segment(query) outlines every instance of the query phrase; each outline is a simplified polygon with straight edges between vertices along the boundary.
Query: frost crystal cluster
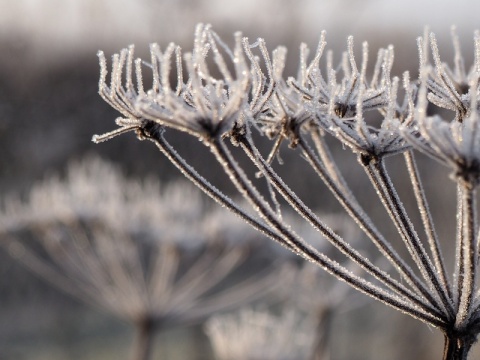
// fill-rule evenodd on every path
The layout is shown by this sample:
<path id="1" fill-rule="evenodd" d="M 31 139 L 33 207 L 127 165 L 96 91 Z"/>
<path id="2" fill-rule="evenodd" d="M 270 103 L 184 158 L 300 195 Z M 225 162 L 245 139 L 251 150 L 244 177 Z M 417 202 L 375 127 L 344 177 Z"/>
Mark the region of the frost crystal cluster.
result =
<path id="1" fill-rule="evenodd" d="M 478 268 L 478 237 L 476 191 L 480 175 L 480 132 L 479 115 L 480 33 L 474 33 L 474 64 L 467 72 L 456 34 L 452 31 L 455 53 L 453 68 L 442 61 L 435 36 L 427 33 L 417 41 L 420 57 L 419 76 L 414 81 L 407 71 L 400 79 L 391 75 L 394 53 L 392 46 L 380 50 L 370 67 L 368 45 L 364 42 L 360 61 L 354 57 L 354 40 L 349 36 L 346 51 L 337 65 L 331 52 L 326 50 L 326 35 L 322 33 L 318 46 L 313 51 L 301 44 L 298 73 L 294 78 L 283 76 L 287 49 L 280 47 L 269 53 L 264 40 L 251 41 L 237 32 L 232 47 L 227 46 L 207 24 L 196 27 L 193 50 L 184 54 L 178 45 L 170 44 L 162 51 L 157 44 L 151 45 L 151 60 L 147 62 L 135 58 L 133 46 L 113 56 L 110 74 L 104 53 L 99 53 L 101 71 L 99 91 L 103 99 L 123 115 L 116 122 L 119 128 L 107 134 L 94 136 L 95 143 L 103 141 L 125 132 L 134 131 L 139 138 L 151 140 L 184 175 L 211 197 L 274 240 L 362 292 L 392 307 L 443 331 L 445 338 L 444 359 L 465 359 L 480 330 L 480 298 L 477 278 Z M 390 265 L 386 270 L 331 229 L 281 178 L 273 164 L 284 141 L 297 151 Z M 415 158 L 417 149 L 449 167 L 457 187 L 455 257 L 452 275 L 443 256 Z M 382 233 L 365 207 L 361 205 L 342 173 L 326 139 L 330 134 L 357 155 L 360 168 L 364 170 L 398 234 L 398 241 Z M 184 132 L 200 139 L 256 215 L 235 202 L 211 184 L 170 145 L 164 134 L 172 130 Z M 410 183 L 421 217 L 422 232 L 415 228 L 385 164 L 392 156 L 404 158 L 409 172 L 404 181 Z M 327 255 L 300 236 L 282 214 L 291 207 L 315 230 L 343 254 L 345 262 Z M 256 173 L 250 174 L 237 158 L 243 151 L 256 168 Z M 145 89 L 142 73 L 146 70 L 153 74 L 151 89 Z M 271 152 L 263 153 L 259 144 L 272 139 Z M 357 264 L 363 271 L 350 272 L 348 264 Z M 431 116 L 431 106 L 447 110 Z"/>

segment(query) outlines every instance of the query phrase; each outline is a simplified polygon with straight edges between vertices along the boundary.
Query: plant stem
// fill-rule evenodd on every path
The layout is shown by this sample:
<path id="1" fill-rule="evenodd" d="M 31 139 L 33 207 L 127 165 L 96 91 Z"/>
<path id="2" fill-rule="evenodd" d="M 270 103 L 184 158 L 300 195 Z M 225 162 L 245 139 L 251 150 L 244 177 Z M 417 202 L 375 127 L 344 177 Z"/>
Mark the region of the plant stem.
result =
<path id="1" fill-rule="evenodd" d="M 326 308 L 319 310 L 319 314 L 317 315 L 318 321 L 316 332 L 316 337 L 315 344 L 313 350 L 312 360 L 330 360 L 330 355 L 329 351 L 330 345 L 331 331 L 334 314 L 334 310 L 328 305 Z"/>
<path id="2" fill-rule="evenodd" d="M 397 309 L 407 313 L 429 324 L 443 328 L 445 327 L 445 319 L 431 312 L 421 309 L 410 301 L 398 297 L 394 294 L 386 289 L 378 286 L 357 276 L 341 265 L 337 262 L 329 258 L 324 254 L 318 251 L 292 231 L 290 227 L 282 221 L 265 200 L 232 156 L 228 149 L 220 138 L 215 138 L 210 140 L 208 145 L 211 151 L 239 192 L 250 202 L 252 206 L 268 225 L 276 230 L 281 237 L 281 241 L 298 254 L 304 258 L 315 263 L 331 274 L 343 280 L 356 289 Z"/>
<path id="3" fill-rule="evenodd" d="M 441 317 L 442 313 L 434 306 L 427 303 L 413 293 L 381 270 L 360 254 L 341 238 L 334 233 L 323 224 L 316 216 L 288 187 L 262 157 L 251 141 L 250 135 L 237 139 L 248 156 L 265 176 L 266 176 L 273 186 L 296 211 L 329 241 L 344 254 L 351 259 L 369 273 L 384 283 L 391 289 L 404 296 L 417 305 L 433 314 Z M 302 142 L 302 138 L 299 140 L 305 148 L 305 156 L 309 157 L 308 148 Z"/>
<path id="4" fill-rule="evenodd" d="M 303 154 L 306 159 L 347 212 L 351 216 L 379 250 L 392 264 L 406 282 L 414 289 L 428 299 L 431 304 L 435 304 L 435 301 L 426 287 L 399 255 L 374 225 L 369 217 L 354 197 L 340 173 L 329 159 L 326 146 L 322 146 L 322 141 L 318 138 L 316 142 L 317 149 L 323 153 L 323 163 L 314 155 L 308 145 L 300 135 L 299 140 L 299 146 L 303 149 Z M 322 164 L 329 163 L 328 167 Z"/>
<path id="5" fill-rule="evenodd" d="M 369 161 L 366 163 L 361 162 L 377 192 L 389 215 L 396 227 L 398 232 L 401 236 L 412 258 L 425 279 L 438 296 L 440 301 L 436 306 L 444 306 L 446 316 L 454 317 L 454 311 L 452 303 L 447 294 L 447 290 L 443 285 L 420 240 L 393 185 L 387 173 L 383 159 L 377 159 L 374 161 Z"/>
<path id="6" fill-rule="evenodd" d="M 472 346 L 476 339 L 470 335 L 451 333 L 452 334 L 445 333 L 444 351 L 443 356 L 443 360 L 467 360 L 469 352 Z"/>
<path id="7" fill-rule="evenodd" d="M 153 340 L 155 333 L 155 324 L 153 320 L 147 317 L 140 320 L 135 323 L 136 329 L 136 337 L 133 350 L 132 360 L 148 360 L 151 358 L 153 347 Z"/>
<path id="8" fill-rule="evenodd" d="M 208 196 L 218 203 L 231 211 L 260 232 L 276 241 L 281 242 L 280 236 L 273 231 L 264 224 L 249 215 L 244 211 L 227 196 L 211 184 L 204 178 L 175 151 L 171 144 L 167 142 L 163 135 L 163 127 L 151 121 L 147 122 L 143 131 L 146 138 L 154 143 L 161 152 L 179 169 L 181 173 Z"/>
<path id="9" fill-rule="evenodd" d="M 463 240 L 462 248 L 460 250 L 463 254 L 460 266 L 460 273 L 462 276 L 458 281 L 458 285 L 459 293 L 457 315 L 455 325 L 458 328 L 463 328 L 470 318 L 474 300 L 477 264 L 477 259 L 478 253 L 475 235 L 476 233 L 476 219 L 477 215 L 476 206 L 476 191 L 474 186 L 465 186 L 461 193 L 463 214 L 462 218 L 463 222 L 462 226 Z"/>
<path id="10" fill-rule="evenodd" d="M 451 285 L 447 276 L 447 272 L 445 268 L 445 262 L 442 255 L 438 238 L 434 226 L 433 221 L 421 180 L 413 152 L 408 150 L 404 155 L 404 156 L 411 181 L 413 190 L 417 202 L 429 245 L 433 258 L 435 268 L 439 274 L 440 280 L 447 291 L 448 297 L 453 298 Z"/>

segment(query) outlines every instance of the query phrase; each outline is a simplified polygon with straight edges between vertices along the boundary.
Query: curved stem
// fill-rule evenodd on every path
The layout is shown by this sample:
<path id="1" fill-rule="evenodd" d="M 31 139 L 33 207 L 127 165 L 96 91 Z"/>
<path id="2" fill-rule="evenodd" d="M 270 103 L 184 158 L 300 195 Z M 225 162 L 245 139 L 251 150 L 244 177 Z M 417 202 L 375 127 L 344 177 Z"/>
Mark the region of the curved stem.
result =
<path id="1" fill-rule="evenodd" d="M 316 150 L 321 160 L 321 164 L 322 164 L 325 171 L 325 175 L 329 175 L 331 182 L 337 186 L 349 201 L 353 203 L 358 204 L 358 203 L 341 172 L 338 167 L 324 138 L 317 127 L 312 127 L 310 134 L 312 139 Z M 299 136 L 304 144 L 308 145 L 303 136 L 300 133 Z"/>
<path id="2" fill-rule="evenodd" d="M 299 214 L 314 228 L 327 238 L 330 242 L 346 256 L 388 287 L 405 297 L 409 300 L 431 313 L 441 317 L 443 314 L 436 308 L 427 303 L 410 290 L 392 278 L 386 273 L 373 264 L 354 249 L 347 242 L 324 225 L 318 218 L 289 188 L 261 155 L 251 142 L 251 140 L 248 135 L 236 138 L 244 150 L 257 167 L 266 177 L 271 182 L 273 186 L 296 211 Z"/>
<path id="3" fill-rule="evenodd" d="M 154 122 L 146 121 L 141 130 L 145 138 L 154 142 L 157 146 L 181 171 L 190 180 L 209 196 L 236 213 L 253 226 L 299 255 L 315 263 L 331 274 L 344 281 L 354 288 L 396 309 L 433 326 L 442 328 L 446 325 L 444 319 L 425 311 L 408 301 L 403 300 L 392 293 L 352 273 L 338 263 L 317 251 L 305 243 L 288 228 L 282 222 L 268 204 L 253 188 L 246 176 L 233 159 L 221 139 L 211 139 L 206 143 L 230 179 L 245 198 L 247 198 L 266 223 L 260 222 L 247 214 L 237 206 L 227 197 L 202 177 L 177 154 L 165 140 L 162 135 L 162 127 Z"/>
<path id="4" fill-rule="evenodd" d="M 372 241 L 379 250 L 389 261 L 411 287 L 418 290 L 421 294 L 433 304 L 437 303 L 423 283 L 403 260 L 373 224 L 369 217 L 358 203 L 351 193 L 345 181 L 339 172 L 332 168 L 324 166 L 320 160 L 315 155 L 300 135 L 299 141 L 299 145 L 302 149 L 305 157 L 311 166 L 334 195 L 347 212 L 357 223 L 364 232 Z M 321 140 L 317 139 L 316 144 L 318 149 Z M 321 149 L 323 155 L 327 149 Z"/>
<path id="5" fill-rule="evenodd" d="M 221 139 L 211 139 L 209 143 L 210 149 L 219 162 L 222 166 L 232 182 L 240 192 L 252 205 L 267 223 L 275 229 L 294 250 L 298 254 L 302 256 L 306 259 L 314 262 L 331 274 L 343 280 L 356 289 L 382 302 L 410 315 L 435 326 L 444 327 L 445 323 L 443 318 L 427 312 L 408 301 L 400 298 L 388 291 L 371 283 L 362 278 L 357 276 L 336 262 L 325 255 L 319 252 L 307 244 L 294 233 L 290 229 L 277 215 L 254 187 L 243 171 L 235 161 Z"/>
<path id="6" fill-rule="evenodd" d="M 424 191 L 414 156 L 411 150 L 404 153 L 405 159 L 410 176 L 415 197 L 419 207 L 420 213 L 432 254 L 435 267 L 440 276 L 440 280 L 447 291 L 449 297 L 453 298 L 451 286 L 448 278 L 446 274 L 445 263 L 441 252 L 437 234 L 434 227 L 433 222 Z"/>
<path id="7" fill-rule="evenodd" d="M 417 234 L 389 177 L 382 159 L 378 159 L 378 161 L 370 161 L 367 163 L 361 162 L 365 169 L 380 198 L 403 240 L 410 254 L 426 281 L 428 281 L 439 297 L 442 305 L 449 316 L 455 318 L 453 306 L 451 300 L 448 296 L 447 291 L 442 285 L 432 264 Z"/>
<path id="8" fill-rule="evenodd" d="M 280 236 L 274 231 L 263 223 L 248 214 L 236 204 L 231 199 L 210 183 L 204 178 L 178 154 L 168 141 L 163 137 L 163 127 L 152 121 L 147 121 L 142 130 L 146 138 L 154 143 L 157 147 L 182 174 L 207 195 L 222 206 L 224 206 L 253 227 L 268 237 L 278 242 L 287 247 L 289 246 L 283 243 Z"/>

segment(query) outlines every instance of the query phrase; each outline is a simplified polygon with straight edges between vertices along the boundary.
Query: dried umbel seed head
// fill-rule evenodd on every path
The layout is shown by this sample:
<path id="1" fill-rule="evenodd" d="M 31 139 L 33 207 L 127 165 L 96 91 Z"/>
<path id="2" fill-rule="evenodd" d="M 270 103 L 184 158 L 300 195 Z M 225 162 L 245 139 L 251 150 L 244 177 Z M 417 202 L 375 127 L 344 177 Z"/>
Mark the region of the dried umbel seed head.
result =
<path id="1" fill-rule="evenodd" d="M 326 52 L 326 70 L 322 71 L 320 64 L 326 45 L 324 32 L 311 61 L 308 60 L 308 46 L 301 45 L 298 77 L 283 79 L 286 49 L 280 48 L 270 55 L 263 40 L 252 43 L 237 36 L 234 48 L 230 50 L 207 25 L 197 27 L 193 52 L 177 62 L 177 74 L 185 65 L 189 77 L 173 90 L 162 74 L 169 74 L 168 55 L 156 56 L 151 63 L 156 80 L 152 89 L 145 92 L 140 85 L 133 93 L 131 79 L 121 86 L 116 75 L 110 87 L 105 84 L 105 61 L 102 66 L 101 92 L 107 101 L 125 116 L 119 121 L 120 129 L 97 139 L 104 140 L 125 131 L 135 130 L 154 143 L 185 175 L 210 196 L 275 241 L 367 295 L 443 331 L 446 341 L 444 359 L 464 359 L 479 332 L 480 302 L 478 291 L 478 233 L 476 197 L 480 163 L 479 112 L 480 36 L 476 32 L 474 65 L 469 73 L 465 72 L 455 35 L 455 67 L 451 71 L 441 60 L 433 34 L 420 41 L 420 81 L 410 82 L 408 72 L 403 75 L 404 100 L 401 105 L 397 91 L 401 80 L 392 76 L 393 46 L 379 50 L 371 78 L 367 72 L 368 46 L 363 43 L 361 64 L 357 66 L 351 36 L 339 67 L 334 66 L 332 52 Z M 348 215 L 352 218 L 388 264 L 386 268 L 376 263 L 372 256 L 334 231 L 307 205 L 312 199 L 301 199 L 277 172 L 272 158 L 279 151 L 282 140 L 287 140 L 314 171 L 309 173 L 323 182 Z M 456 225 L 454 276 L 449 275 L 412 148 L 417 149 L 451 167 L 457 184 Z M 160 127 L 171 128 L 188 133 L 201 139 L 235 188 L 246 200 L 248 208 L 233 200 L 210 183 L 186 162 L 166 140 Z M 360 163 L 398 237 L 385 236 L 375 222 L 376 216 L 367 200 L 367 208 L 353 192 L 330 148 L 328 134 L 332 135 L 358 155 Z M 286 208 L 295 210 L 299 218 L 338 252 L 338 258 L 312 245 L 285 215 Z M 418 231 L 402 199 L 407 192 L 397 190 L 398 184 L 410 185 L 419 211 L 423 231 Z M 391 156 L 401 154 L 406 163 L 405 179 L 391 179 L 387 163 Z M 453 120 L 426 115 L 429 103 L 454 111 Z M 115 58 L 112 73 L 121 74 L 119 64 L 125 64 L 125 73 L 132 73 L 129 56 L 120 54 Z M 266 138 L 274 141 L 273 150 L 265 157 L 258 142 Z M 212 55 L 220 76 L 214 77 L 205 59 Z M 244 168 L 244 157 L 239 162 L 238 154 L 247 158 L 255 168 Z M 369 115 L 379 113 L 379 124 L 369 123 Z M 428 64 L 428 38 L 432 48 L 433 64 Z M 304 180 L 303 174 L 292 174 L 292 178 Z M 358 265 L 358 273 L 348 266 L 353 263 Z M 255 130 L 266 136 L 257 138 Z"/>

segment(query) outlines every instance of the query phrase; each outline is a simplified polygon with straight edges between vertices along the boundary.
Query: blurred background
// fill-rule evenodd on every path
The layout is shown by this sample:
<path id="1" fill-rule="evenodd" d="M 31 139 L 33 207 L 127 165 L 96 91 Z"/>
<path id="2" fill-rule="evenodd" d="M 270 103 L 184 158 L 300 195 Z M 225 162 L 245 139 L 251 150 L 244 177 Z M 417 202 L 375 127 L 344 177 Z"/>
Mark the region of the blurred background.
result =
<path id="1" fill-rule="evenodd" d="M 369 43 L 372 57 L 380 46 L 395 45 L 394 75 L 400 76 L 405 69 L 416 77 L 417 61 L 416 38 L 421 36 L 426 24 L 437 34 L 443 59 L 451 60 L 450 26 L 456 24 L 468 68 L 473 58 L 473 31 L 479 28 L 480 2 L 472 0 L 445 1 L 343 0 L 262 0 L 0 0 L 0 195 L 26 194 L 34 183 L 53 173 L 63 172 L 69 162 L 93 154 L 117 164 L 130 178 L 141 179 L 151 175 L 163 181 L 175 180 L 179 174 L 150 143 L 136 141 L 132 133 L 99 145 L 91 143 L 92 135 L 112 130 L 117 113 L 97 95 L 98 63 L 96 52 L 100 49 L 108 55 L 134 43 L 138 55 L 148 58 L 148 43 L 157 42 L 164 48 L 171 40 L 188 50 L 192 46 L 194 26 L 199 22 L 210 23 L 226 42 L 236 30 L 252 39 L 265 37 L 269 50 L 283 44 L 289 48 L 287 74 L 295 74 L 299 46 L 302 41 L 314 48 L 322 30 L 327 30 L 327 47 L 336 50 L 337 60 L 346 46 L 346 36 L 354 34 L 357 53 L 366 39 Z M 0 266 L 0 359 L 127 359 L 125 352 L 132 335 L 129 326 L 45 285 L 2 252 Z M 337 313 L 332 324 L 336 336 L 331 341 L 331 359 L 440 359 L 443 338 L 440 333 L 382 305 L 367 301 L 363 309 Z M 212 355 L 204 337 L 202 327 L 166 330 L 161 342 L 168 345 L 159 359 L 211 359 Z M 446 178 L 446 171 L 429 163 L 423 169 L 432 199 L 443 193 L 434 214 L 447 235 L 451 234 L 452 206 L 449 213 L 444 211 L 444 205 L 454 200 L 454 194 L 445 194 L 446 183 L 427 181 L 441 175 Z M 206 155 L 196 150 L 199 143 L 170 133 L 168 138 L 195 165 L 202 165 Z M 292 178 L 300 192 L 311 193 L 308 182 Z M 328 212 L 331 203 L 320 196 L 315 205 Z M 353 190 L 368 186 L 366 181 L 358 180 Z M 211 179 L 222 187 L 222 179 L 213 174 Z M 345 155 L 345 164 L 355 160 Z"/>

